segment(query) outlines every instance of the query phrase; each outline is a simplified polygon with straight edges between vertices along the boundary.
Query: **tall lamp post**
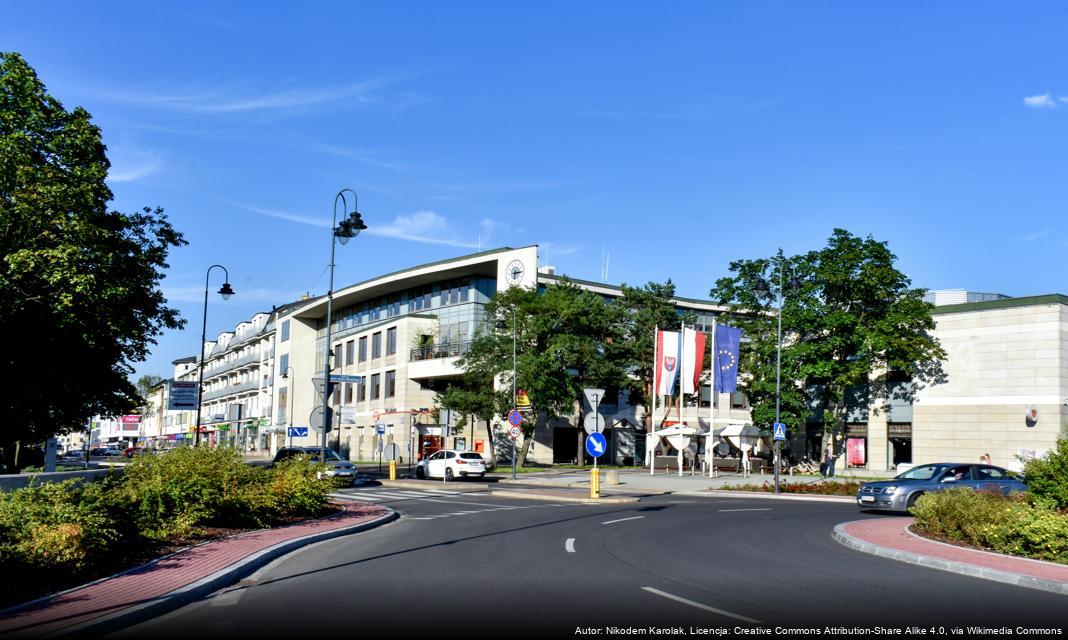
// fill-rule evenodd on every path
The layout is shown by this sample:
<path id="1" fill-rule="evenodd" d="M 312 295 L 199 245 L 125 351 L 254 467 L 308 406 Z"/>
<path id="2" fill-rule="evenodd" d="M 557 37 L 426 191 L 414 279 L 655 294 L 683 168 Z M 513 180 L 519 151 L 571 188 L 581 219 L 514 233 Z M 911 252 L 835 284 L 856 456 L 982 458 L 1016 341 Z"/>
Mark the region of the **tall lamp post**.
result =
<path id="1" fill-rule="evenodd" d="M 206 273 L 203 314 L 202 333 L 199 350 L 199 357 L 200 363 L 198 376 L 197 397 L 197 410 L 195 432 L 195 445 L 199 446 L 200 440 L 201 424 L 202 388 L 205 361 L 204 346 L 206 339 L 206 323 L 208 300 L 208 284 L 211 270 L 218 267 L 224 271 L 224 283 L 218 292 L 225 301 L 235 294 L 229 283 L 228 270 L 221 265 L 216 264 L 209 267 Z"/>
<path id="2" fill-rule="evenodd" d="M 331 228 L 330 273 L 327 297 L 326 338 L 323 349 L 323 357 L 324 377 L 322 398 L 323 414 L 323 429 L 321 445 L 321 461 L 326 462 L 327 431 L 332 423 L 332 417 L 328 402 L 331 389 L 330 378 L 331 365 L 330 360 L 332 336 L 332 307 L 336 241 L 346 245 L 348 240 L 355 237 L 366 228 L 361 215 L 357 210 L 357 195 L 353 190 L 346 188 L 338 192 L 334 200 L 333 217 Z M 349 215 L 339 223 L 336 218 L 339 200 L 343 204 L 342 215 Z M 348 205 L 346 193 L 350 193 L 353 199 L 352 212 L 348 214 Z"/>
<path id="3" fill-rule="evenodd" d="M 288 413 L 288 428 L 291 430 L 293 425 L 293 406 L 295 393 L 293 393 L 292 384 L 287 388 L 290 404 L 290 409 Z M 287 366 L 281 377 L 286 380 L 289 380 L 289 373 L 293 372 L 295 376 L 292 366 Z M 286 432 L 290 439 L 290 447 L 292 447 L 292 438 L 291 431 Z"/>
<path id="4" fill-rule="evenodd" d="M 781 250 L 778 262 L 778 284 L 776 293 L 777 301 L 777 341 L 776 364 L 776 391 L 775 424 L 780 423 L 781 377 L 782 327 L 782 314 L 784 299 L 783 279 L 785 267 L 785 262 L 782 257 Z M 781 464 L 781 440 L 774 440 L 774 449 L 775 464 L 774 471 L 774 493 L 778 494 L 780 490 Z M 759 296 L 768 296 L 770 293 L 767 281 L 762 278 L 758 281 L 755 291 Z M 800 287 L 800 283 L 792 269 L 788 285 L 792 293 L 796 293 Z"/>
<path id="5" fill-rule="evenodd" d="M 516 378 L 517 372 L 517 342 L 515 309 L 511 308 L 512 322 L 513 346 L 513 374 L 512 378 L 513 384 L 513 392 L 512 396 L 513 402 L 513 410 L 516 410 L 517 386 L 517 382 Z M 516 457 L 517 440 L 513 437 L 512 466 L 512 480 L 516 479 L 517 455 Z M 499 320 L 496 325 L 499 329 L 503 329 L 507 326 L 504 320 Z"/>

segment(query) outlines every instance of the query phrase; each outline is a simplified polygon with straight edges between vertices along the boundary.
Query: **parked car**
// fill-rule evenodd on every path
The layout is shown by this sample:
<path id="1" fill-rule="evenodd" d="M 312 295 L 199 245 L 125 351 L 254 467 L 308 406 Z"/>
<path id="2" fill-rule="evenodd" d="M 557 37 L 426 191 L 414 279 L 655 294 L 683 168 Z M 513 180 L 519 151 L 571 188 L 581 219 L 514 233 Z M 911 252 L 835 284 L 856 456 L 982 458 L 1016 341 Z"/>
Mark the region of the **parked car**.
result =
<path id="1" fill-rule="evenodd" d="M 480 479 L 484 477 L 486 470 L 485 462 L 479 453 L 470 451 L 445 450 L 436 452 L 420 461 L 416 468 L 416 477 L 422 479 L 435 477 L 440 478 L 444 475 L 446 480 L 452 480 L 458 476 L 462 478 L 476 476 Z"/>
<path id="2" fill-rule="evenodd" d="M 94 448 L 90 451 L 90 455 L 99 457 L 108 456 L 122 456 L 124 452 L 116 447 L 97 447 L 99 448 Z"/>
<path id="3" fill-rule="evenodd" d="M 327 448 L 325 465 L 326 469 L 323 473 L 328 477 L 334 478 L 354 484 L 358 473 L 357 467 L 351 462 L 340 457 L 334 450 Z M 279 449 L 273 461 L 274 464 L 303 455 L 313 462 L 318 462 L 322 460 L 322 449 L 318 447 L 284 447 Z"/>
<path id="4" fill-rule="evenodd" d="M 139 446 L 133 446 L 125 449 L 124 454 L 125 457 L 130 458 L 134 457 L 136 455 L 147 453 L 151 453 L 152 450 Z"/>
<path id="5" fill-rule="evenodd" d="M 1027 490 L 1027 486 L 1018 476 L 1003 468 L 991 465 L 959 463 L 934 463 L 916 466 L 887 481 L 869 482 L 862 485 L 856 494 L 857 504 L 860 508 L 904 512 L 911 508 L 919 497 L 925 493 L 959 487 L 965 487 L 985 491 L 996 491 L 1004 495 Z"/>

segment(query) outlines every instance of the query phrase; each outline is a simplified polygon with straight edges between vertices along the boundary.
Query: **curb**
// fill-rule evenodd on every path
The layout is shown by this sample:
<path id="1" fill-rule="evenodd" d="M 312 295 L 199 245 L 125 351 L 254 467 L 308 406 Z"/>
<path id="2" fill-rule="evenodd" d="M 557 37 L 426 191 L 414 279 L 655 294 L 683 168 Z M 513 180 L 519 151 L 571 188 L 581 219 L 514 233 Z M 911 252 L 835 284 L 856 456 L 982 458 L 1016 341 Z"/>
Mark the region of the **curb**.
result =
<path id="1" fill-rule="evenodd" d="M 849 496 L 838 496 L 798 494 L 778 494 L 759 492 L 733 491 L 722 490 L 709 490 L 705 491 L 695 491 L 675 492 L 671 495 L 679 495 L 691 497 L 705 497 L 746 498 L 780 500 L 811 501 L 815 502 L 854 503 L 856 498 Z"/>
<path id="2" fill-rule="evenodd" d="M 284 541 L 256 552 L 249 556 L 202 579 L 145 603 L 127 608 L 112 614 L 45 634 L 45 637 L 85 636 L 101 636 L 151 619 L 180 608 L 235 582 L 242 576 L 261 568 L 273 560 L 302 547 L 319 542 L 372 529 L 397 519 L 400 515 L 394 510 L 383 506 L 388 512 L 374 520 L 334 530 L 312 534 Z"/>
<path id="3" fill-rule="evenodd" d="M 847 534 L 845 528 L 857 520 L 836 525 L 832 533 L 832 538 L 843 545 L 857 551 L 894 560 L 972 577 L 1065 595 L 1068 595 L 1068 583 L 983 567 L 900 550 L 868 542 Z"/>
<path id="4" fill-rule="evenodd" d="M 532 492 L 528 492 L 505 490 L 496 490 L 491 493 L 496 496 L 556 502 L 569 502 L 591 504 L 629 504 L 641 502 L 639 497 L 613 497 L 603 496 L 600 498 L 594 498 L 571 496 L 557 496 Z"/>

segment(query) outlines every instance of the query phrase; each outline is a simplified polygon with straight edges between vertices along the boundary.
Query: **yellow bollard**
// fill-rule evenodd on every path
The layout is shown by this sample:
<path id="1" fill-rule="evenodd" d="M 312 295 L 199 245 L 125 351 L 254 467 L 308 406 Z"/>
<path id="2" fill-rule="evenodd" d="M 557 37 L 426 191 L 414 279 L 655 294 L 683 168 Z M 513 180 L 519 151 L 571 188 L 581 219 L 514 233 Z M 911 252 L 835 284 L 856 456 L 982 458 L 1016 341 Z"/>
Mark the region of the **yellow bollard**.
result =
<path id="1" fill-rule="evenodd" d="M 599 471 L 595 469 L 591 469 L 590 492 L 590 498 L 600 498 L 600 489 L 599 491 L 600 480 Z"/>
<path id="2" fill-rule="evenodd" d="M 396 480 L 397 464 L 396 460 L 389 460 L 389 480 Z"/>

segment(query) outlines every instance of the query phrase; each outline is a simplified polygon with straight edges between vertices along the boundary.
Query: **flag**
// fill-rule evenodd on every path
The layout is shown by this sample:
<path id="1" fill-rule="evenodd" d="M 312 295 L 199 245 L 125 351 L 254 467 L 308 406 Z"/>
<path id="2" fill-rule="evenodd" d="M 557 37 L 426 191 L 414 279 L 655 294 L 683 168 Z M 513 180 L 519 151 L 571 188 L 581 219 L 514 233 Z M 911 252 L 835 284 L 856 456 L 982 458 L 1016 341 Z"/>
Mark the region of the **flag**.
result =
<path id="1" fill-rule="evenodd" d="M 716 392 L 735 392 L 737 388 L 737 379 L 740 341 L 742 333 L 741 329 L 717 324 L 715 337 L 716 351 L 713 364 L 714 376 L 714 385 Z"/>
<path id="2" fill-rule="evenodd" d="M 679 369 L 679 358 L 680 344 L 678 332 L 659 331 L 657 337 L 657 344 L 656 348 L 657 358 L 654 374 L 657 381 L 655 394 L 669 396 L 675 394 L 675 384 Z"/>
<path id="3" fill-rule="evenodd" d="M 682 392 L 686 394 L 692 394 L 696 392 L 699 378 L 703 370 L 703 361 L 706 338 L 705 334 L 684 326 L 682 334 L 682 361 L 681 370 Z"/>

